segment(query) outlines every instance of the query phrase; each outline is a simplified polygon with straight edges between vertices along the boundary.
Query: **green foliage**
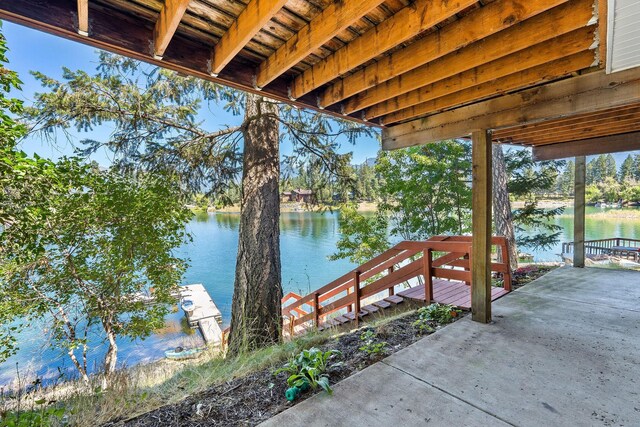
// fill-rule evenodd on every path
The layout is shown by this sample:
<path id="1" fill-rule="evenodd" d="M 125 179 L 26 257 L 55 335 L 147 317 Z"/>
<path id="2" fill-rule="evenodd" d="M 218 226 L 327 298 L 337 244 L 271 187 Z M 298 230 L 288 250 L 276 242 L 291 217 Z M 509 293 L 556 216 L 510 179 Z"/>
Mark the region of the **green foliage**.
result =
<path id="1" fill-rule="evenodd" d="M 1 298 L 28 309 L 12 313 L 28 322 L 39 318 L 49 323 L 53 345 L 65 350 L 80 373 L 86 377 L 87 367 L 86 355 L 89 348 L 104 341 L 110 343 L 104 371 L 109 374 L 115 367 L 116 337 L 144 338 L 163 325 L 174 292 L 186 267 L 185 261 L 173 255 L 173 251 L 182 245 L 187 237 L 183 228 L 190 217 L 176 184 L 171 178 L 158 175 L 139 175 L 135 178 L 124 176 L 114 170 L 101 171 L 74 159 L 64 159 L 55 164 L 38 158 L 12 166 L 16 172 L 9 195 L 3 199 L 2 212 L 11 225 L 0 232 L 0 268 L 2 285 Z M 149 304 L 137 296 L 144 294 L 153 296 L 153 303 Z M 20 170 L 29 169 L 29 178 L 22 181 Z"/>
<path id="2" fill-rule="evenodd" d="M 16 143 L 26 134 L 26 127 L 15 120 L 14 116 L 20 114 L 23 110 L 23 103 L 18 99 L 8 97 L 8 93 L 14 89 L 19 90 L 22 83 L 16 73 L 3 65 L 9 62 L 7 56 L 8 50 L 4 36 L 0 31 L 0 187 L 3 197 L 0 198 L 0 226 L 10 224 L 12 219 L 6 208 L 8 195 L 25 192 L 46 184 L 46 179 L 42 181 L 41 177 L 50 173 L 50 163 L 37 158 L 33 159 L 28 157 L 25 153 L 16 149 Z M 0 364 L 18 350 L 15 335 L 20 329 L 22 325 L 14 319 L 27 311 L 28 307 L 6 297 L 0 280 Z M 0 20 L 0 30 L 2 24 Z"/>
<path id="3" fill-rule="evenodd" d="M 389 246 L 387 234 L 388 226 L 388 217 L 383 213 L 378 211 L 373 216 L 360 214 L 353 205 L 345 205 L 340 208 L 339 226 L 343 234 L 336 244 L 337 252 L 329 257 L 332 260 L 346 258 L 355 263 L 360 264 L 365 262 L 380 253 L 385 251 Z"/>
<path id="4" fill-rule="evenodd" d="M 632 155 L 629 154 L 625 159 L 622 164 L 619 171 L 618 175 L 618 179 L 619 183 L 623 184 L 627 182 L 636 180 L 636 176 L 634 168 L 634 161 Z"/>
<path id="5" fill-rule="evenodd" d="M 290 387 L 295 387 L 302 388 L 306 383 L 314 390 L 320 387 L 330 395 L 332 391 L 329 382 L 329 377 L 326 372 L 331 367 L 337 366 L 339 363 L 328 363 L 342 353 L 337 350 L 331 350 L 324 352 L 314 347 L 310 349 L 301 351 L 298 355 L 294 355 L 283 367 L 274 372 L 275 376 L 283 371 L 289 374 L 287 382 Z"/>
<path id="6" fill-rule="evenodd" d="M 618 176 L 616 163 L 614 157 L 610 154 L 603 154 L 596 157 L 589 161 L 586 167 L 586 182 L 588 185 L 603 182 L 608 178 L 616 179 Z"/>
<path id="7" fill-rule="evenodd" d="M 553 189 L 556 185 L 560 168 L 566 165 L 564 161 L 554 161 L 534 162 L 530 150 L 521 150 L 510 150 L 505 153 L 505 165 L 509 176 L 508 189 L 510 196 L 516 200 L 524 201 L 524 206 L 513 211 L 513 221 L 516 234 L 516 242 L 518 246 L 540 249 L 550 248 L 558 242 L 562 232 L 562 227 L 554 224 L 551 220 L 564 212 L 564 208 L 543 209 L 538 207 L 538 198 Z"/>
<path id="8" fill-rule="evenodd" d="M 55 425 L 60 425 L 65 414 L 65 409 L 63 406 L 51 405 L 47 405 L 46 400 L 40 400 L 35 402 L 40 408 L 28 411 L 10 411 L 3 414 L 0 418 L 0 427 L 47 427 Z"/>
<path id="9" fill-rule="evenodd" d="M 573 196 L 574 190 L 574 185 L 575 165 L 574 161 L 570 160 L 566 162 L 566 165 L 562 172 L 558 175 L 556 187 L 556 191 L 566 197 Z"/>
<path id="10" fill-rule="evenodd" d="M 450 323 L 460 316 L 461 312 L 460 310 L 451 305 L 445 305 L 437 303 L 433 303 L 428 306 L 418 309 L 418 319 L 413 324 L 414 327 L 423 332 L 429 332 L 433 331 L 433 324 L 439 324 L 441 325 Z"/>
<path id="11" fill-rule="evenodd" d="M 363 345 L 359 347 L 359 350 L 365 352 L 369 356 L 374 356 L 385 353 L 388 343 L 384 341 L 377 341 L 376 333 L 372 330 L 365 330 L 360 336 L 360 340 L 363 341 Z"/>
<path id="12" fill-rule="evenodd" d="M 611 177 L 607 177 L 604 181 L 595 183 L 586 186 L 585 193 L 585 199 L 587 203 L 594 203 L 603 202 L 607 203 L 630 202 L 640 202 L 640 183 L 632 178 L 628 178 L 620 182 Z"/>
<path id="13" fill-rule="evenodd" d="M 383 201 L 380 206 L 380 210 L 387 213 L 391 219 L 391 234 L 409 240 L 421 240 L 439 234 L 463 234 L 470 231 L 470 219 L 471 189 L 469 183 L 471 166 L 470 157 L 470 144 L 457 141 L 442 141 L 437 143 L 400 150 L 380 153 L 376 170 L 380 175 L 382 182 L 380 192 Z"/>
<path id="14" fill-rule="evenodd" d="M 61 81 L 40 73 L 32 73 L 47 91 L 37 95 L 34 105 L 25 111 L 25 116 L 32 124 L 35 132 L 55 142 L 58 131 L 67 134 L 70 129 L 89 133 L 108 122 L 114 129 L 105 141 L 85 139 L 79 153 L 87 155 L 105 147 L 114 153 L 116 164 L 121 170 L 170 171 L 181 179 L 184 188 L 196 193 L 204 191 L 215 199 L 218 206 L 239 202 L 237 184 L 242 165 L 242 140 L 248 121 L 239 126 L 213 130 L 207 129 L 199 119 L 205 105 L 213 110 L 222 108 L 237 115 L 244 112 L 245 96 L 242 92 L 193 77 L 184 77 L 175 72 L 146 65 L 138 61 L 107 53 L 101 51 L 97 71 L 92 74 L 81 70 L 75 71 L 64 68 Z M 353 183 L 350 168 L 351 154 L 338 154 L 337 149 L 342 142 L 354 143 L 356 138 L 362 135 L 374 135 L 375 131 L 371 128 L 282 104 L 278 115 L 272 117 L 280 122 L 280 140 L 293 146 L 293 154 L 283 157 L 283 169 L 294 170 L 306 164 L 315 169 L 317 187 L 321 188 L 327 180 L 331 181 Z"/>

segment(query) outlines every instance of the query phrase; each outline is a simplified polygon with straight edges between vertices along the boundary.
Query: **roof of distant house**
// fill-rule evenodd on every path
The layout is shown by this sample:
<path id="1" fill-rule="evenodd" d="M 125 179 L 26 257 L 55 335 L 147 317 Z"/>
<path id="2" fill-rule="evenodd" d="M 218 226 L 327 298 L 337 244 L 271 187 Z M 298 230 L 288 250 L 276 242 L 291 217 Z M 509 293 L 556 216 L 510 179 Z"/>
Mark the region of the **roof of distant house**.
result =
<path id="1" fill-rule="evenodd" d="M 301 195 L 312 195 L 313 193 L 313 191 L 309 189 L 295 189 L 291 192 L 294 193 Z"/>

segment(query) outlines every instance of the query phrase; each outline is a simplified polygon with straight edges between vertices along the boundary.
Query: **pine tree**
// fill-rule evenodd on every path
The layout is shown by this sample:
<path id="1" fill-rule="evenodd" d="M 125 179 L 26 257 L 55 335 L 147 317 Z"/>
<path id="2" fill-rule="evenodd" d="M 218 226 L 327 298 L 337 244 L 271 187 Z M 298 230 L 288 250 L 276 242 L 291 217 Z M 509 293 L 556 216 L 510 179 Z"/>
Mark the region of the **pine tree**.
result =
<path id="1" fill-rule="evenodd" d="M 618 176 L 618 181 L 622 184 L 631 180 L 635 180 L 634 171 L 634 162 L 632 156 L 629 154 L 625 159 L 622 164 Z"/>
<path id="2" fill-rule="evenodd" d="M 243 174 L 240 239 L 236 275 L 236 288 L 245 294 L 234 298 L 229 349 L 233 351 L 247 350 L 280 340 L 280 302 L 277 296 L 281 294 L 278 224 L 279 143 L 284 140 L 291 143 L 294 153 L 283 160 L 288 170 L 297 164 L 309 164 L 312 172 L 309 177 L 313 185 L 330 175 L 348 185 L 351 154 L 337 154 L 338 143 L 345 135 L 349 144 L 362 134 L 373 135 L 373 130 L 347 121 L 337 121 L 322 114 L 314 113 L 253 96 L 192 77 L 183 77 L 172 71 L 144 67 L 140 62 L 101 52 L 98 71 L 94 76 L 84 71 L 64 70 L 62 82 L 40 73 L 33 74 L 48 91 L 37 95 L 36 103 L 28 112 L 36 133 L 55 140 L 56 131 L 66 132 L 69 127 L 88 132 L 107 122 L 115 129 L 105 141 L 85 140 L 79 150 L 81 154 L 90 154 L 106 148 L 114 153 L 116 166 L 124 173 L 142 171 L 149 173 L 163 171 L 178 177 L 185 191 L 200 192 L 206 191 L 208 196 L 220 195 L 238 182 L 239 173 Z M 243 123 L 239 126 L 208 131 L 198 119 L 201 106 L 205 101 L 213 108 L 224 108 L 238 115 L 245 112 Z M 264 273 L 256 272 L 256 259 L 263 258 Z"/>

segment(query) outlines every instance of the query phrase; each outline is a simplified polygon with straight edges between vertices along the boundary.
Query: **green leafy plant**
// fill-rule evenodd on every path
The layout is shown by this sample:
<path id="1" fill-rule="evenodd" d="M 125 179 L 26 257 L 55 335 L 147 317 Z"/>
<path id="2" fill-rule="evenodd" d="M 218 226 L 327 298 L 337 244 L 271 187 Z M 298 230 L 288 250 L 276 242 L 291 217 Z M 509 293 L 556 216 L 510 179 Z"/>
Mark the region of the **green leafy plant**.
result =
<path id="1" fill-rule="evenodd" d="M 284 372 L 289 374 L 287 381 L 289 387 L 296 387 L 300 389 L 304 389 L 310 387 L 315 390 L 320 387 L 329 394 L 333 394 L 329 382 L 329 377 L 326 372 L 331 367 L 338 366 L 339 363 L 330 363 L 335 357 L 341 355 L 341 352 L 337 350 L 329 350 L 324 352 L 317 348 L 313 348 L 301 351 L 298 355 L 294 355 L 283 367 L 275 371 L 274 375 Z"/>
<path id="2" fill-rule="evenodd" d="M 369 356 L 381 354 L 385 353 L 388 343 L 384 341 L 376 342 L 376 333 L 372 330 L 365 330 L 360 336 L 361 341 L 363 341 L 363 345 L 358 349 L 364 352 Z"/>
<path id="3" fill-rule="evenodd" d="M 437 303 L 433 303 L 428 306 L 418 309 L 418 319 L 413 324 L 414 327 L 423 332 L 430 332 L 434 329 L 431 323 L 446 324 L 450 323 L 461 314 L 461 310 L 458 309 L 451 305 L 445 305 Z"/>
<path id="4" fill-rule="evenodd" d="M 65 414 L 65 408 L 60 406 L 46 406 L 47 402 L 44 399 L 35 401 L 39 408 L 31 411 L 15 411 L 3 413 L 0 419 L 0 427 L 46 427 L 52 425 L 58 425 L 64 416 Z"/>

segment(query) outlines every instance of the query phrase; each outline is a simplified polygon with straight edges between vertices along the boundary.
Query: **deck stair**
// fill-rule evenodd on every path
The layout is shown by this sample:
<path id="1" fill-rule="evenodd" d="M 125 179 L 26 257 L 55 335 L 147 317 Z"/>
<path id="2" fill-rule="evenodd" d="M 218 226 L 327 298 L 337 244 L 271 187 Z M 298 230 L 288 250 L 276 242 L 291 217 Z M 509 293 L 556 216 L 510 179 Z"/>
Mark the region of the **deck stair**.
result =
<path id="1" fill-rule="evenodd" d="M 406 301 L 435 302 L 454 305 L 469 310 L 471 302 L 471 273 L 470 268 L 471 236 L 436 236 L 426 241 L 404 241 L 328 284 L 304 296 L 291 292 L 282 297 L 283 332 L 286 337 L 291 337 L 313 328 L 320 330 L 352 323 L 358 324 L 363 317 L 379 314 Z M 499 248 L 502 260 L 492 261 L 492 272 L 503 277 L 503 287 L 492 287 L 492 301 L 511 291 L 511 275 L 506 258 L 508 254 L 506 238 L 493 236 L 492 245 Z M 406 288 L 396 293 L 396 288 L 403 283 Z"/>

